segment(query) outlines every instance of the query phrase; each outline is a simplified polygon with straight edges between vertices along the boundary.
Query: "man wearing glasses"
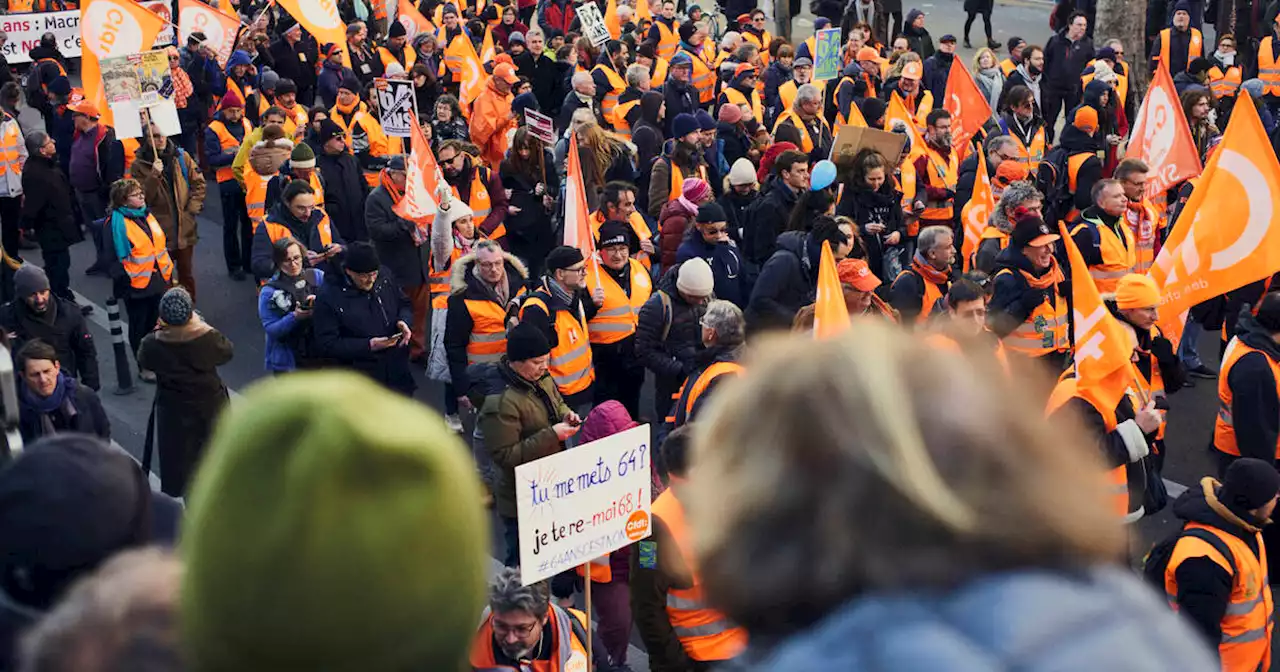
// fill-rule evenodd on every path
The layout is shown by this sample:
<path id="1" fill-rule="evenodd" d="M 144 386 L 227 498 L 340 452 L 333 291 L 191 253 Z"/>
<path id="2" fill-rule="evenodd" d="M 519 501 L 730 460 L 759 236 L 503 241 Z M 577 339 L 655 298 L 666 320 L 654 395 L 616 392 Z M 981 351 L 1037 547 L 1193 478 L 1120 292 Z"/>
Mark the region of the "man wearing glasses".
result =
<path id="1" fill-rule="evenodd" d="M 436 156 L 446 182 L 450 187 L 454 197 L 468 205 L 472 211 L 476 223 L 488 239 L 499 241 L 506 234 L 504 222 L 507 212 L 508 198 L 497 172 L 476 163 L 475 159 L 465 152 L 463 143 L 455 140 L 446 140 L 440 144 Z"/>
<path id="2" fill-rule="evenodd" d="M 481 615 L 481 624 L 472 643 L 469 662 L 472 669 L 509 669 L 513 670 L 554 669 L 565 670 L 614 669 L 603 646 L 592 647 L 596 665 L 588 664 L 586 649 L 586 615 L 575 609 L 565 609 L 551 603 L 549 587 L 545 580 L 523 587 L 519 568 L 504 568 L 495 575 L 490 585 L 488 604 Z"/>
<path id="3" fill-rule="evenodd" d="M 540 287 L 523 301 L 518 318 L 537 327 L 546 335 L 551 344 L 550 373 L 567 405 L 584 418 L 591 408 L 594 398 L 595 373 L 586 322 L 594 317 L 604 298 L 603 288 L 586 288 L 587 266 L 582 252 L 575 247 L 561 246 L 551 250 L 546 259 L 546 271 Z"/>

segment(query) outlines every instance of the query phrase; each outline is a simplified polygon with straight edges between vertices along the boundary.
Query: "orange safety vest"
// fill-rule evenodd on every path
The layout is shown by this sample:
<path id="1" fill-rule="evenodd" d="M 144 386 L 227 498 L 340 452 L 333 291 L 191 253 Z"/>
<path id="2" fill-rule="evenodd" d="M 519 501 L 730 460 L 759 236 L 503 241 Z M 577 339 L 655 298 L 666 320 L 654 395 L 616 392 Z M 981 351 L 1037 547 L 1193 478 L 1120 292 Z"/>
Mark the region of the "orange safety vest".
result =
<path id="1" fill-rule="evenodd" d="M 249 94 L 253 93 L 254 89 L 250 86 L 241 87 L 232 77 L 228 76 L 226 79 L 226 88 L 228 92 L 233 92 L 239 97 L 241 101 L 246 101 Z"/>
<path id="2" fill-rule="evenodd" d="M 1203 55 L 1203 39 L 1201 31 L 1195 28 L 1190 28 L 1191 35 L 1187 58 L 1187 63 Z M 1171 36 L 1172 28 L 1165 28 L 1159 32 L 1158 39 L 1160 44 L 1159 55 L 1159 60 L 1167 65 L 1170 63 Z"/>
<path id="3" fill-rule="evenodd" d="M 778 87 L 778 92 L 780 101 L 783 110 L 791 110 L 793 106 L 796 95 L 798 91 L 798 86 L 792 78 Z"/>
<path id="4" fill-rule="evenodd" d="M 916 324 L 924 324 L 928 319 L 934 307 L 943 296 L 943 291 L 937 286 L 921 276 L 921 280 L 924 287 L 921 310 L 915 321 Z M 902 278 L 907 275 L 914 274 L 913 270 L 905 269 L 894 279 L 894 285 Z"/>
<path id="5" fill-rule="evenodd" d="M 733 87 L 725 87 L 722 92 L 729 104 L 749 106 L 754 119 L 758 121 L 763 119 L 763 106 L 760 94 L 758 90 L 752 90 L 750 100 L 741 92 Z"/>
<path id="6" fill-rule="evenodd" d="M 416 50 L 407 45 L 402 50 L 406 61 L 402 62 L 389 49 L 384 46 L 378 48 L 377 52 L 384 69 L 392 63 L 400 63 L 404 68 L 406 72 L 410 71 L 416 62 Z"/>
<path id="7" fill-rule="evenodd" d="M 1113 87 L 1116 92 L 1120 107 L 1124 107 L 1127 98 L 1128 88 L 1128 76 L 1115 71 L 1115 73 L 1117 79 Z M 1081 76 L 1081 88 L 1082 90 L 1096 77 L 1096 72 L 1090 72 Z M 1098 60 L 1093 60 L 1088 67 L 1091 67 L 1097 64 Z"/>
<path id="8" fill-rule="evenodd" d="M 1033 137 L 1029 146 L 1024 144 L 1017 134 L 1009 131 L 1008 136 L 1014 140 L 1018 150 L 1019 160 L 1028 170 L 1029 174 L 1035 175 L 1044 156 L 1046 148 L 1046 133 L 1043 124 Z"/>
<path id="9" fill-rule="evenodd" d="M 1275 96 L 1280 95 L 1280 63 L 1277 62 L 1273 36 L 1268 36 L 1261 41 L 1258 51 L 1258 78 L 1264 82 L 1264 95 L 1270 95 Z"/>
<path id="10" fill-rule="evenodd" d="M 999 62 L 999 65 L 1003 73 L 1006 77 L 1018 67 L 1010 58 L 1006 58 Z"/>
<path id="11" fill-rule="evenodd" d="M 635 334 L 639 311 L 652 293 L 652 285 L 648 271 L 635 259 L 627 259 L 630 272 L 630 295 L 626 293 L 612 275 L 601 271 L 601 263 L 592 258 L 587 265 L 587 288 L 601 287 L 606 295 L 595 316 L 587 322 L 590 343 L 602 345 L 616 343 Z"/>
<path id="12" fill-rule="evenodd" d="M 15 117 L 12 123 L 4 125 L 5 131 L 0 137 L 0 177 L 7 175 L 10 171 L 21 176 L 23 166 L 20 155 L 20 145 L 25 141 Z"/>
<path id="13" fill-rule="evenodd" d="M 245 162 L 243 176 L 244 180 L 246 208 L 255 233 L 259 224 L 265 220 L 266 212 L 266 193 L 268 184 L 272 176 L 265 176 L 259 175 L 249 162 Z"/>
<path id="14" fill-rule="evenodd" d="M 431 305 L 433 310 L 447 310 L 448 299 L 451 293 L 451 277 L 453 265 L 460 259 L 462 255 L 459 249 L 455 246 L 451 249 L 449 265 L 442 271 L 429 270 L 428 281 Z"/>
<path id="15" fill-rule="evenodd" d="M 1088 270 L 1100 293 L 1113 293 L 1120 278 L 1127 274 L 1136 272 L 1138 261 L 1135 241 L 1128 225 L 1119 226 L 1120 236 L 1100 220 L 1084 218 L 1071 230 L 1070 235 L 1074 237 L 1076 233 L 1089 224 L 1093 224 L 1099 240 L 1099 250 L 1103 260 L 1101 264 L 1090 265 Z"/>
<path id="16" fill-rule="evenodd" d="M 722 361 L 714 363 L 703 370 L 695 380 L 686 379 L 674 397 L 677 401 L 673 406 L 672 415 L 666 418 L 666 422 L 670 423 L 675 427 L 681 426 L 691 421 L 694 409 L 698 400 L 714 380 L 723 375 L 732 375 L 741 376 L 745 371 L 745 367 L 735 362 Z"/>
<path id="17" fill-rule="evenodd" d="M 653 235 L 651 230 L 640 213 L 637 211 L 632 213 L 628 221 L 633 231 L 639 240 L 652 240 Z M 589 221 L 593 238 L 598 238 L 600 228 L 605 221 L 603 212 L 597 211 L 591 214 Z M 632 258 L 638 262 L 647 270 L 651 268 L 652 261 L 650 256 L 647 252 L 639 251 Z"/>
<path id="18" fill-rule="evenodd" d="M 836 122 L 837 128 L 849 125 L 861 127 L 867 127 L 867 123 L 855 101 L 850 103 L 847 117 L 837 104 L 836 117 Z M 840 87 L 846 84 L 853 85 L 857 82 L 853 79 L 846 76 L 835 85 L 835 95 L 838 100 Z"/>
<path id="19" fill-rule="evenodd" d="M 1229 66 L 1225 73 L 1215 65 L 1209 72 L 1210 88 L 1215 99 L 1220 99 L 1224 97 L 1235 97 L 1242 83 L 1242 69 L 1238 66 Z"/>
<path id="20" fill-rule="evenodd" d="M 891 94 L 891 98 L 896 97 L 906 110 L 913 115 L 917 127 L 922 133 L 927 126 L 927 117 L 934 107 L 934 103 L 932 93 L 927 90 L 923 90 L 917 94 L 914 98 L 919 103 L 913 103 L 902 97 L 896 89 Z"/>
<path id="21" fill-rule="evenodd" d="M 147 216 L 148 230 L 144 230 L 134 219 L 125 216 L 126 233 L 130 246 L 129 256 L 122 260 L 122 264 L 129 277 L 131 287 L 138 290 L 144 290 L 149 286 L 154 269 L 158 268 L 165 283 L 171 282 L 173 274 L 174 266 L 168 251 L 166 238 L 163 230 L 153 215 L 148 211 Z"/>
<path id="22" fill-rule="evenodd" d="M 287 138 L 293 139 L 297 134 L 299 128 L 305 129 L 309 121 L 309 116 L 307 110 L 301 105 L 295 104 L 292 109 L 281 107 L 285 112 L 286 116 L 283 129 Z M 350 143 L 350 139 L 348 135 L 348 144 Z M 334 117 L 331 112 L 330 118 Z"/>
<path id="23" fill-rule="evenodd" d="M 933 148 L 926 143 L 923 149 L 929 168 L 926 172 L 927 184 L 932 187 L 952 190 L 956 189 L 958 178 L 958 152 L 952 150 L 946 160 Z M 931 220 L 952 219 L 954 203 L 926 200 L 925 209 L 920 215 L 920 219 Z"/>
<path id="24" fill-rule="evenodd" d="M 716 80 L 715 70 L 698 55 L 682 50 L 686 54 L 692 58 L 692 70 L 690 83 L 697 90 L 700 104 L 709 104 L 714 100 Z M 651 86 L 658 86 L 651 77 Z"/>
<path id="25" fill-rule="evenodd" d="M 653 25 L 657 27 L 659 31 L 659 41 L 657 47 L 657 55 L 662 58 L 669 59 L 675 55 L 680 41 L 678 31 L 681 22 L 673 20 L 672 27 L 668 27 L 665 22 L 660 19 L 655 18 Z"/>
<path id="26" fill-rule="evenodd" d="M 622 140 L 630 141 L 632 136 L 631 126 L 627 121 L 626 116 L 639 105 L 641 98 L 637 98 L 624 102 L 619 103 L 615 109 L 612 121 L 614 127 L 614 131 Z"/>
<path id="27" fill-rule="evenodd" d="M 553 618 L 549 619 L 545 632 L 550 632 L 553 651 L 549 661 L 532 661 L 530 666 L 522 666 L 518 669 L 498 666 L 493 652 L 494 640 L 491 609 L 486 606 L 481 615 L 481 624 L 472 642 L 468 661 L 471 669 L 489 672 L 564 672 L 590 669 L 585 645 L 574 632 L 570 618 L 577 618 L 584 635 L 587 624 L 586 614 L 577 610 L 562 608 L 552 603 L 551 610 Z M 563 645 L 567 641 L 569 646 Z"/>
<path id="28" fill-rule="evenodd" d="M 808 154 L 814 150 L 814 141 L 808 128 L 799 115 L 790 109 L 780 114 L 775 122 L 773 129 L 773 135 L 776 136 L 779 128 L 784 121 L 790 120 L 795 127 L 799 130 L 801 137 L 801 151 Z M 825 119 L 819 117 L 817 118 L 821 125 L 829 131 L 830 128 Z"/>
<path id="29" fill-rule="evenodd" d="M 1260 532 L 1253 532 L 1253 541 L 1258 550 L 1256 555 L 1245 541 L 1233 533 L 1200 523 L 1188 522 L 1183 530 L 1198 529 L 1218 537 L 1231 553 L 1232 558 L 1224 557 L 1209 541 L 1185 534 L 1177 541 L 1165 571 L 1166 597 L 1171 608 L 1178 611 L 1176 571 L 1183 562 L 1192 558 L 1206 557 L 1232 575 L 1232 586 L 1227 607 L 1221 622 L 1221 638 L 1217 647 L 1224 672 L 1248 672 L 1271 669 L 1271 640 L 1274 624 L 1272 619 L 1273 597 L 1269 584 L 1267 552 Z"/>
<path id="30" fill-rule="evenodd" d="M 1088 159 L 1097 157 L 1097 154 L 1093 152 L 1084 152 L 1076 154 L 1070 155 L 1067 162 L 1068 180 L 1068 189 L 1070 194 L 1074 196 L 1078 191 L 1078 174 L 1083 165 Z M 1073 206 L 1067 214 L 1065 221 L 1071 221 L 1081 212 Z"/>
<path id="31" fill-rule="evenodd" d="M 486 168 L 473 164 L 473 174 L 469 194 L 468 205 L 472 211 L 477 227 L 492 211 L 491 198 L 487 189 L 488 173 Z M 498 240 L 505 236 L 505 226 L 501 225 L 487 236 L 492 240 Z M 453 197 L 462 200 L 456 185 L 450 185 Z"/>
<path id="32" fill-rule="evenodd" d="M 506 351 L 507 342 L 506 333 L 506 323 L 507 313 L 505 307 L 495 301 L 487 299 L 465 299 L 464 303 L 472 321 L 472 327 L 466 349 L 468 365 L 498 362 Z"/>
<path id="33" fill-rule="evenodd" d="M 1142 201 L 1136 204 L 1130 203 L 1125 214 L 1125 220 L 1134 238 L 1136 247 L 1136 261 L 1133 272 L 1140 274 L 1146 274 L 1154 262 L 1156 235 L 1157 230 L 1164 228 L 1165 222 L 1154 206 L 1144 197 Z"/>
<path id="34" fill-rule="evenodd" d="M 610 84 L 610 89 L 604 96 L 601 107 L 603 116 L 607 121 L 615 126 L 617 125 L 614 115 L 618 104 L 618 98 L 626 89 L 626 83 L 613 69 L 602 64 L 596 64 L 592 72 L 600 71 L 604 73 Z"/>
<path id="35" fill-rule="evenodd" d="M 766 67 L 770 64 L 770 56 L 768 52 L 769 46 L 773 40 L 772 36 L 766 29 L 759 37 L 750 31 L 743 29 L 741 35 L 744 40 L 758 47 L 761 64 Z M 816 52 L 813 57 L 816 62 Z"/>
<path id="36" fill-rule="evenodd" d="M 1263 352 L 1245 344 L 1237 338 L 1233 338 L 1228 344 L 1223 356 L 1221 368 L 1218 379 L 1218 389 L 1219 407 L 1214 429 L 1214 448 L 1220 452 L 1230 455 L 1241 456 L 1237 442 L 1232 413 L 1233 392 L 1229 386 L 1229 374 L 1231 369 L 1240 358 L 1251 352 L 1258 352 L 1262 353 L 1271 369 L 1278 393 L 1280 393 L 1280 362 L 1274 361 Z M 1280 441 L 1278 441 L 1276 452 L 1277 458 L 1280 459 Z"/>
<path id="37" fill-rule="evenodd" d="M 683 506 L 676 497 L 673 489 L 668 488 L 652 504 L 651 514 L 665 524 L 680 555 L 691 574 L 691 588 L 669 587 L 666 596 L 666 612 L 675 635 L 691 659 L 705 662 L 731 660 L 744 650 L 749 639 L 745 629 L 733 625 L 724 614 L 706 605 L 701 588 L 701 582 L 692 551 Z"/>
<path id="38" fill-rule="evenodd" d="M 238 149 L 241 145 L 241 141 L 236 139 L 229 131 L 222 120 L 213 120 L 208 127 L 213 130 L 219 141 L 220 147 L 224 152 L 230 149 Z M 232 164 L 216 168 L 216 180 L 220 183 L 235 180 Z M 248 120 L 242 118 L 241 124 L 246 136 L 251 132 L 252 126 Z"/>
<path id="39" fill-rule="evenodd" d="M 332 229 L 331 221 L 325 212 L 316 226 L 319 234 L 321 249 L 333 244 Z M 273 244 L 282 239 L 292 235 L 288 227 L 268 220 L 264 220 L 268 237 Z"/>
<path id="40" fill-rule="evenodd" d="M 1040 357 L 1055 352 L 1065 351 L 1069 349 L 1068 329 L 1068 311 L 1066 298 L 1060 295 L 1055 286 L 1052 297 L 1040 303 L 1022 323 L 1006 336 L 1004 340 L 1009 348 L 1029 357 Z M 995 275 L 1014 274 L 1014 270 L 1004 267 Z M 984 229 L 984 238 L 996 236 L 987 236 Z M 1008 236 L 1004 238 L 1007 246 Z"/>
<path id="41" fill-rule="evenodd" d="M 569 396 L 587 390 L 595 380 L 591 350 L 589 346 L 587 326 L 579 317 L 566 310 L 549 311 L 550 296 L 540 289 L 525 300 L 520 310 L 521 320 L 525 309 L 530 305 L 536 305 L 552 318 L 557 340 L 550 353 L 549 371 L 563 396 Z"/>
<path id="42" fill-rule="evenodd" d="M 1051 415 L 1063 407 L 1073 398 L 1080 398 L 1089 403 L 1103 418 L 1107 433 L 1115 431 L 1118 424 L 1115 409 L 1099 409 L 1085 397 L 1078 394 L 1077 381 L 1072 372 L 1068 371 L 1059 380 L 1053 389 L 1047 403 L 1046 415 Z M 1118 516 L 1126 520 L 1132 517 L 1132 513 L 1141 513 L 1142 507 L 1140 502 L 1136 511 L 1131 512 L 1127 470 L 1127 466 L 1123 464 L 1109 470 L 1106 475 L 1107 488 L 1113 511 Z"/>
<path id="43" fill-rule="evenodd" d="M 682 193 L 682 186 L 685 178 L 678 166 L 668 159 L 668 163 L 670 167 L 671 178 L 671 182 L 668 200 L 672 200 L 679 197 Z M 708 176 L 706 165 L 699 165 L 699 172 L 698 177 L 710 184 Z"/>
<path id="44" fill-rule="evenodd" d="M 126 173 L 130 172 L 130 168 L 135 159 L 137 152 L 140 148 L 140 143 L 138 138 L 129 138 L 120 140 L 123 148 L 125 163 L 124 168 Z"/>
<path id="45" fill-rule="evenodd" d="M 347 152 L 354 154 L 353 133 L 357 126 L 362 127 L 370 144 L 370 153 L 374 156 L 382 156 L 386 151 L 386 146 L 376 147 L 375 139 L 381 134 L 381 128 L 376 119 L 367 110 L 365 104 L 361 101 L 348 119 L 344 119 L 345 115 L 337 112 L 337 107 L 331 108 L 328 117 L 344 130 L 347 147 Z M 377 188 L 380 177 L 380 171 L 374 170 L 364 170 L 365 181 L 371 187 Z"/>
<path id="46" fill-rule="evenodd" d="M 656 58 L 650 74 L 651 78 L 651 89 L 655 89 L 661 86 L 666 81 L 669 71 L 669 61 L 660 57 Z M 694 73 L 696 79 L 697 72 L 697 68 L 695 64 Z"/>

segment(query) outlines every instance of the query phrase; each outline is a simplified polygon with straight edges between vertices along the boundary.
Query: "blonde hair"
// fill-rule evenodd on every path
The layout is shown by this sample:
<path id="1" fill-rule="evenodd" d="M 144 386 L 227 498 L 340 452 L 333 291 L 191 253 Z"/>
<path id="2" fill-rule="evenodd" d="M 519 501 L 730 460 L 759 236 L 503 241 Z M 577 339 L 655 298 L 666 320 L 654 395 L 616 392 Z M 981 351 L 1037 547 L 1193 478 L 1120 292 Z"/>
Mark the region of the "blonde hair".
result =
<path id="1" fill-rule="evenodd" d="M 999 67 L 1000 63 L 999 59 L 993 50 L 987 47 L 983 47 L 976 52 L 973 58 L 972 63 L 973 70 L 975 73 L 981 70 L 982 68 L 980 64 L 983 56 L 990 55 L 992 59 L 993 67 Z"/>
<path id="2" fill-rule="evenodd" d="M 1102 464 L 1093 443 L 1075 427 L 1053 428 L 1044 419 L 1044 386 L 1030 370 L 1004 374 L 989 344 L 967 354 L 949 351 L 876 320 L 858 320 L 843 337 L 820 341 L 798 335 L 770 342 L 751 353 L 745 376 L 722 386 L 697 425 L 691 480 L 682 491 L 709 601 L 756 636 L 782 635 L 811 623 L 866 590 L 947 589 L 983 574 L 1022 567 L 1079 567 L 1123 558 L 1124 533 L 1105 496 Z"/>

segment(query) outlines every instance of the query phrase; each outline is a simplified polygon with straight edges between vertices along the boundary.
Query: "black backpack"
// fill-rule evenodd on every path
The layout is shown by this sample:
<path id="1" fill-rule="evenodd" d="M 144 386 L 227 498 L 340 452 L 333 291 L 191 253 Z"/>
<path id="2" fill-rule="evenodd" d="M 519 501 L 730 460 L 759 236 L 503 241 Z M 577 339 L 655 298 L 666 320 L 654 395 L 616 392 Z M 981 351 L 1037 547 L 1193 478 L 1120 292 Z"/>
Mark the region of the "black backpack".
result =
<path id="1" fill-rule="evenodd" d="M 1217 535 L 1204 528 L 1183 528 L 1173 533 L 1154 545 L 1144 558 L 1142 572 L 1144 580 L 1163 594 L 1165 590 L 1165 574 L 1174 550 L 1179 540 L 1187 536 L 1197 538 L 1209 544 L 1229 562 L 1232 576 L 1236 573 L 1233 553 L 1224 541 Z"/>
<path id="2" fill-rule="evenodd" d="M 1046 153 L 1038 168 L 1036 178 L 1036 187 L 1044 196 L 1043 219 L 1051 225 L 1064 218 L 1072 208 L 1073 195 L 1070 193 L 1068 164 L 1069 156 L 1067 150 L 1061 147 L 1056 147 Z"/>

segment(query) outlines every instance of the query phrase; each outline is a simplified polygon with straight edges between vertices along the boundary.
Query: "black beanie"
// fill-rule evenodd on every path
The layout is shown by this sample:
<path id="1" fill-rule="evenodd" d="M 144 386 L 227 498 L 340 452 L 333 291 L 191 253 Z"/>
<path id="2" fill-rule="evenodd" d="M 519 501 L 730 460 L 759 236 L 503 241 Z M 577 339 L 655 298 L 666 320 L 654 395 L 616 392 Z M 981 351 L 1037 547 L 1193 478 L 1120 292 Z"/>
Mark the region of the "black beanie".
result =
<path id="1" fill-rule="evenodd" d="M 356 242 L 349 245 L 345 254 L 345 269 L 355 273 L 363 274 L 379 270 L 380 266 L 380 260 L 375 247 L 367 242 Z"/>
<path id="2" fill-rule="evenodd" d="M 692 22 L 688 22 L 681 24 L 677 31 L 681 41 L 688 42 L 697 30 L 697 26 Z"/>
<path id="3" fill-rule="evenodd" d="M 405 26 L 398 20 L 393 20 L 389 27 L 388 34 L 388 38 L 405 37 L 408 35 Z"/>
<path id="4" fill-rule="evenodd" d="M 1256 320 L 1260 326 L 1272 333 L 1280 332 L 1280 292 L 1268 292 L 1261 300 L 1256 313 Z M 1241 313 L 1247 312 L 1248 306 L 1243 306 Z"/>
<path id="5" fill-rule="evenodd" d="M 507 335 L 507 356 L 509 361 L 517 362 L 525 361 L 546 355 L 550 353 L 551 347 L 548 339 L 541 329 L 529 323 L 519 323 L 510 330 Z"/>
<path id="6" fill-rule="evenodd" d="M 1246 511 L 1258 508 L 1275 498 L 1280 489 L 1280 475 L 1272 464 L 1255 458 L 1241 458 L 1232 463 L 1228 468 L 1218 495 L 1219 501 L 1229 508 L 1239 511 Z"/>
<path id="7" fill-rule="evenodd" d="M 548 276 L 556 271 L 568 268 L 583 261 L 584 257 L 581 251 L 577 247 L 560 246 L 553 249 L 547 256 L 545 260 L 545 266 Z"/>
<path id="8" fill-rule="evenodd" d="M 362 89 L 360 81 L 350 70 L 344 73 L 338 88 L 341 90 L 345 89 L 357 95 L 359 95 Z"/>
<path id="9" fill-rule="evenodd" d="M 696 221 L 699 223 L 705 223 L 724 222 L 727 218 L 724 210 L 721 206 L 714 202 L 708 202 L 699 206 Z"/>
<path id="10" fill-rule="evenodd" d="M 883 118 L 887 110 L 887 106 L 885 102 L 875 97 L 868 97 L 859 104 L 859 109 L 867 123 L 871 124 Z"/>

